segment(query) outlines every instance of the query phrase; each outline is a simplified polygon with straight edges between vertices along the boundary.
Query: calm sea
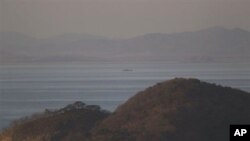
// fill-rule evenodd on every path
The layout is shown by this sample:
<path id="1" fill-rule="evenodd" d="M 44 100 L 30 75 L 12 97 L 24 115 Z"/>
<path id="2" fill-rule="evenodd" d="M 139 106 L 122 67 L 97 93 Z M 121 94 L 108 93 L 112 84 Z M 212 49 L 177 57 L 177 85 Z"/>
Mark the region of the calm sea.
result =
<path id="1" fill-rule="evenodd" d="M 211 82 L 223 85 L 238 88 L 250 92 L 250 64 L 232 64 L 228 63 L 218 64 L 186 64 L 174 63 L 152 62 L 146 62 L 142 63 L 95 63 L 73 64 L 57 64 L 35 65 L 4 65 L 0 66 L 0 129 L 7 126 L 12 121 L 21 117 L 44 111 L 45 108 L 52 109 L 61 108 L 75 101 L 82 101 L 88 104 L 95 104 L 99 105 L 104 109 L 112 111 L 119 105 L 126 101 L 130 97 L 147 87 L 159 82 L 177 77 L 192 77 Z"/>

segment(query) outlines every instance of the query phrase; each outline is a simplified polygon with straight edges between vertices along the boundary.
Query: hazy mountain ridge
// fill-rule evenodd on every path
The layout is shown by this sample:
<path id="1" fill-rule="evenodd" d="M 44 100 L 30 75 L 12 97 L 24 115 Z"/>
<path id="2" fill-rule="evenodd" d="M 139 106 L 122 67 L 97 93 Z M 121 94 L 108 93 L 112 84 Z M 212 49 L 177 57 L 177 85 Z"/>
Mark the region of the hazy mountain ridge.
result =
<path id="1" fill-rule="evenodd" d="M 102 110 L 97 106 L 88 106 L 80 102 L 69 105 L 62 109 L 54 111 L 47 111 L 41 116 L 35 117 L 19 123 L 11 127 L 0 134 L 0 139 L 3 141 L 70 141 L 147 141 L 164 141 L 168 140 L 177 141 L 189 140 L 196 141 L 229 141 L 229 124 L 250 124 L 250 113 L 249 109 L 250 105 L 250 93 L 228 87 L 224 87 L 213 84 L 206 83 L 196 79 L 185 79 L 179 78 L 159 83 L 138 93 L 111 113 Z"/>
<path id="2" fill-rule="evenodd" d="M 112 39 L 96 36 L 76 34 L 69 34 L 47 39 L 36 39 L 27 37 L 27 36 L 16 33 L 0 33 L 1 41 L 1 63 L 36 62 L 61 62 L 94 61 L 122 61 L 149 60 L 153 61 L 155 60 L 184 62 L 182 61 L 199 62 L 248 62 L 250 59 L 250 32 L 237 28 L 233 29 L 229 29 L 221 27 L 214 27 L 210 28 L 192 32 L 188 32 L 169 34 L 159 34 L 157 33 L 144 35 L 128 39 Z"/>

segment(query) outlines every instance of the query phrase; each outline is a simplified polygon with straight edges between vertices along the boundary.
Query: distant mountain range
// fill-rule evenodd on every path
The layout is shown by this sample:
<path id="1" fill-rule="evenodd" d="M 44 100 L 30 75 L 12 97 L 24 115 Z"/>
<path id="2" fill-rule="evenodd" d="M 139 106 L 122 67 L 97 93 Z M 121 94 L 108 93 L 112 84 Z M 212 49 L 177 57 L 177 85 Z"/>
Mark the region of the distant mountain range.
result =
<path id="1" fill-rule="evenodd" d="M 0 34 L 1 64 L 17 63 L 62 62 L 102 61 L 158 61 L 181 62 L 250 62 L 250 32 L 239 28 L 229 29 L 221 27 L 213 27 L 211 28 L 205 29 L 193 32 L 188 32 L 169 34 L 162 34 L 158 33 L 152 34 L 148 34 L 128 39 L 110 39 L 98 36 L 75 34 L 68 34 L 46 39 L 38 39 L 26 36 L 19 33 L 1 32 Z"/>
<path id="2" fill-rule="evenodd" d="M 185 141 L 229 141 L 229 124 L 250 124 L 250 94 L 246 92 L 228 87 L 224 87 L 200 81 L 196 79 L 189 79 L 177 78 L 175 79 L 159 83 L 140 92 L 131 98 L 125 103 L 119 107 L 112 113 L 102 110 L 99 106 L 93 105 L 89 105 L 79 102 L 69 105 L 59 110 L 47 110 L 41 114 L 37 114 L 32 117 L 22 119 L 14 123 L 0 134 L 0 141 Z"/>

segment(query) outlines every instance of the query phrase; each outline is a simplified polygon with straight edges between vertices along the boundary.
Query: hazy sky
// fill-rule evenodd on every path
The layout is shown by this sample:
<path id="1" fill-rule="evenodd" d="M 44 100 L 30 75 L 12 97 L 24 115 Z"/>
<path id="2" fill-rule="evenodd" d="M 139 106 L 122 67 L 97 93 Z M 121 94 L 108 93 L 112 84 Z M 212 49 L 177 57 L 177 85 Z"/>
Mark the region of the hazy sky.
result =
<path id="1" fill-rule="evenodd" d="M 1 7 L 0 8 L 0 21 L 1 31 L 9 31 L 20 32 L 37 37 L 47 37 L 67 33 L 85 33 L 113 37 L 130 37 L 148 33 L 153 33 L 158 32 L 163 33 L 167 33 L 198 30 L 200 29 L 218 25 L 231 28 L 234 27 L 239 27 L 250 31 L 250 0 L 0 0 Z"/>

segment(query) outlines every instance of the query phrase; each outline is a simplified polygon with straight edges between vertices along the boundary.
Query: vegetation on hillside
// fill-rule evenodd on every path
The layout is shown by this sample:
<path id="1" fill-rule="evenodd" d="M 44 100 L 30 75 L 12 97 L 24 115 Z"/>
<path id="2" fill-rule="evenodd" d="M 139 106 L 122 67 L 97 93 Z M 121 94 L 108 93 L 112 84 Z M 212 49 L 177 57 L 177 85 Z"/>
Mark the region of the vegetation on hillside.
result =
<path id="1" fill-rule="evenodd" d="M 94 130 L 93 141 L 167 141 L 165 140 L 178 141 L 188 140 L 197 141 L 227 141 L 229 136 L 228 132 L 230 124 L 243 124 L 250 123 L 250 94 L 242 91 L 226 87 L 218 86 L 214 84 L 205 83 L 195 79 L 182 79 L 180 78 L 160 83 L 141 92 L 140 92 L 118 108 L 113 114 L 106 119 Z"/>
<path id="2" fill-rule="evenodd" d="M 107 117 L 110 113 L 104 110 L 101 110 L 99 106 L 95 105 L 86 105 L 81 102 L 76 102 L 73 104 L 71 104 L 59 110 L 45 110 L 45 113 L 37 114 L 27 118 L 24 118 L 14 122 L 10 128 L 4 131 L 0 137 L 0 141 L 86 141 L 90 137 L 90 133 L 91 129 L 103 119 Z"/>
<path id="3" fill-rule="evenodd" d="M 79 102 L 69 105 L 62 109 L 53 111 L 47 110 L 43 114 L 39 114 L 30 118 L 23 119 L 21 122 L 17 122 L 0 135 L 0 140 L 7 141 L 167 141 L 165 140 L 178 141 L 188 140 L 195 141 L 229 141 L 229 124 L 250 124 L 250 94 L 240 90 L 219 86 L 215 84 L 211 84 L 194 79 L 186 79 L 178 78 L 164 82 L 159 83 L 140 92 L 130 99 L 124 104 L 119 107 L 112 113 L 101 110 L 99 106 L 88 106 L 83 103 Z"/>

